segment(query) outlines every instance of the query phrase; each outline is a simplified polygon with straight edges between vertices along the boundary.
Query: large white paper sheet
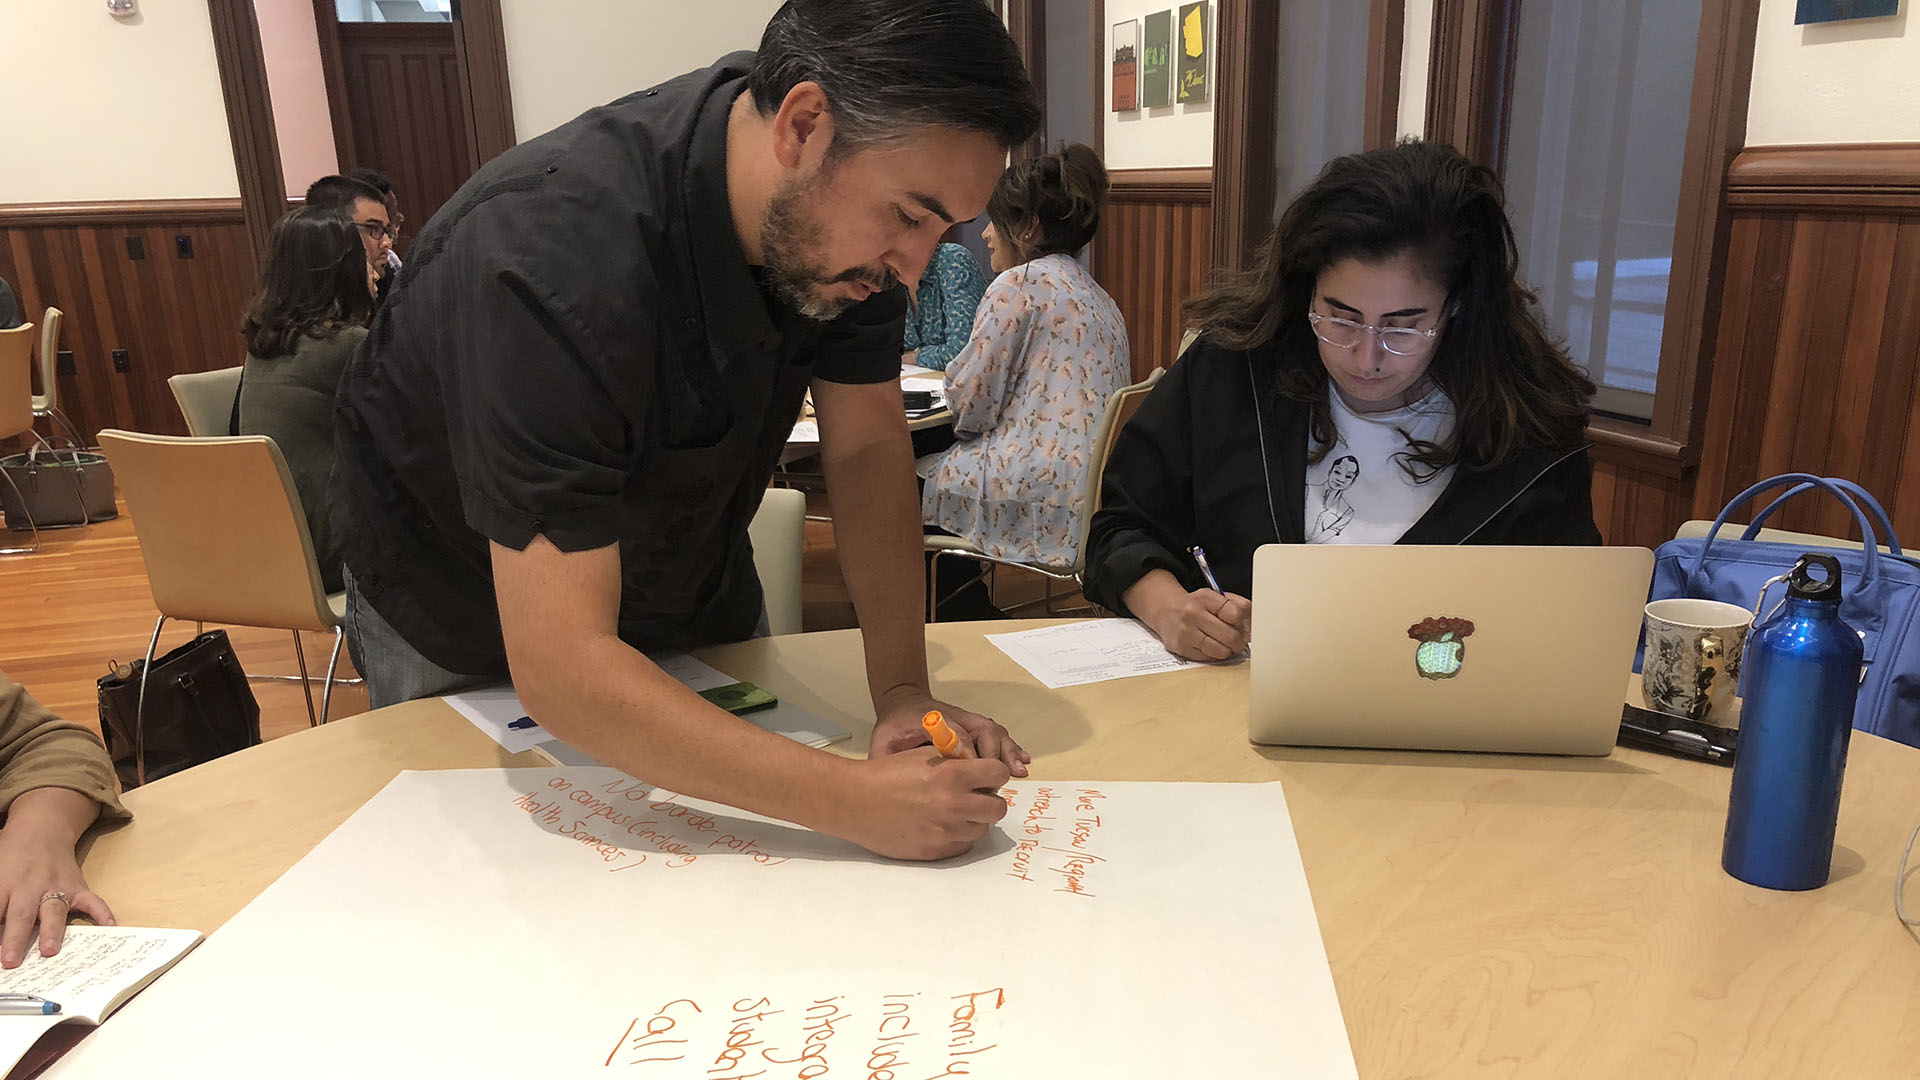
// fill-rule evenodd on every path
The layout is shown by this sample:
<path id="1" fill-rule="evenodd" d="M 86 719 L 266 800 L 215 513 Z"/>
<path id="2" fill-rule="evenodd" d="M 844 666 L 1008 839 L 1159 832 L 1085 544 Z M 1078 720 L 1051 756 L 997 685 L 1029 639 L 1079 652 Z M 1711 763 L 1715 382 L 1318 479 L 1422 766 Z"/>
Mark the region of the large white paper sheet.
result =
<path id="1" fill-rule="evenodd" d="M 1050 689 L 1174 671 L 1189 666 L 1191 662 L 1168 651 L 1153 634 L 1134 620 L 1116 618 L 1095 620 L 1009 633 L 989 635 L 985 638 Z"/>
<path id="2" fill-rule="evenodd" d="M 1009 815 L 971 855 L 939 864 L 894 863 L 820 834 L 649 789 L 610 769 L 405 772 L 188 958 L 59 1064 L 50 1076 L 276 1076 L 630 1077 L 651 1080 L 847 1077 L 1354 1077 L 1354 1065 L 1280 786 L 1021 781 L 1005 789 Z"/>

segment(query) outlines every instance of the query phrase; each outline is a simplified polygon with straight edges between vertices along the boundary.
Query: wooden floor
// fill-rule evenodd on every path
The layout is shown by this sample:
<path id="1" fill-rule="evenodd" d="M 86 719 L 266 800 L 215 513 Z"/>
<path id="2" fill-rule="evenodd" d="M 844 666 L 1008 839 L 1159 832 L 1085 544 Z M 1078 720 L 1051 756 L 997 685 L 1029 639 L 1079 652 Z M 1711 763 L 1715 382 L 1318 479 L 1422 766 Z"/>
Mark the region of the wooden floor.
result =
<path id="1" fill-rule="evenodd" d="M 125 665 L 144 656 L 157 617 L 131 520 L 122 501 L 120 518 L 86 527 L 44 531 L 38 553 L 0 557 L 0 668 L 60 715 L 77 722 L 97 724 L 97 681 L 114 664 Z M 803 626 L 808 630 L 847 628 L 858 624 L 840 572 L 829 523 L 807 522 L 803 571 Z M 249 674 L 297 674 L 292 632 L 227 626 L 238 658 Z M 270 738 L 307 727 L 307 713 L 298 684 L 254 683 L 261 709 L 263 737 Z M 1015 571 L 1001 571 L 994 592 L 1003 608 L 1041 596 L 1039 578 Z M 316 677 L 315 707 L 319 697 L 317 680 L 326 663 L 331 635 L 303 635 L 307 664 Z M 367 710 L 365 691 L 349 685 L 335 690 L 332 713 L 337 718 Z M 161 652 L 191 640 L 193 625 L 169 622 L 160 643 Z M 24 542 L 25 534 L 0 531 L 0 548 Z M 354 675 L 343 648 L 340 668 L 344 676 Z M 824 510 L 824 500 L 810 496 L 816 510 Z"/>

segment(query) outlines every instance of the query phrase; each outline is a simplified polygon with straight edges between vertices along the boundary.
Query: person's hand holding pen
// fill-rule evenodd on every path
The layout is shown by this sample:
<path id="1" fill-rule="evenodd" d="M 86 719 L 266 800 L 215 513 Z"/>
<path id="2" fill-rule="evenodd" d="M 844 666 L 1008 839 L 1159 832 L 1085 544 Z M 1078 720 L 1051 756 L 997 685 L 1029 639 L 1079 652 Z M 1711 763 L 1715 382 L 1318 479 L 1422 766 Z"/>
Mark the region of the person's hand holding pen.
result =
<path id="1" fill-rule="evenodd" d="M 1004 763 L 1013 777 L 1025 777 L 1031 758 L 1004 727 L 991 718 L 926 697 L 915 697 L 887 703 L 877 721 L 870 746 L 870 757 L 876 758 L 926 745 L 930 738 L 921 721 L 929 711 L 938 711 L 975 756 L 985 759 L 996 759 Z"/>
<path id="2" fill-rule="evenodd" d="M 843 827 L 830 830 L 880 854 L 902 859 L 931 860 L 962 855 L 1007 813 L 1007 804 L 998 793 L 1009 778 L 1008 764 L 996 757 L 975 756 L 974 742 L 945 722 L 941 709 L 925 709 L 914 726 L 919 742 L 903 749 L 883 752 L 877 743 L 869 760 L 859 765 L 871 783 L 860 785 L 877 797 L 873 802 L 855 801 L 849 808 L 849 819 Z"/>
<path id="3" fill-rule="evenodd" d="M 1173 574 L 1165 570 L 1150 571 L 1126 591 L 1123 600 L 1129 611 L 1160 638 L 1169 651 L 1188 659 L 1209 662 L 1227 660 L 1245 651 L 1250 640 L 1252 603 L 1247 598 L 1221 589 L 1206 560 L 1204 551 L 1197 547 L 1190 549 L 1201 572 L 1211 587 L 1188 592 Z"/>

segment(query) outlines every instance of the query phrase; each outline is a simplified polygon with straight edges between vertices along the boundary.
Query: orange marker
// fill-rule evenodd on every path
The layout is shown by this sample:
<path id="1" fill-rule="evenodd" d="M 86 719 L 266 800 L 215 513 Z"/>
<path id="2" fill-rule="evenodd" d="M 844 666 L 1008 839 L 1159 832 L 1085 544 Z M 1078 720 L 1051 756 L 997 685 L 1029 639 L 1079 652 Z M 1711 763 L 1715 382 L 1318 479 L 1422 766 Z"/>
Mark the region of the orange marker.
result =
<path id="1" fill-rule="evenodd" d="M 937 710 L 930 710 L 923 716 L 922 725 L 929 735 L 935 747 L 944 758 L 970 758 L 975 756 L 971 748 L 945 721 L 942 713 Z"/>

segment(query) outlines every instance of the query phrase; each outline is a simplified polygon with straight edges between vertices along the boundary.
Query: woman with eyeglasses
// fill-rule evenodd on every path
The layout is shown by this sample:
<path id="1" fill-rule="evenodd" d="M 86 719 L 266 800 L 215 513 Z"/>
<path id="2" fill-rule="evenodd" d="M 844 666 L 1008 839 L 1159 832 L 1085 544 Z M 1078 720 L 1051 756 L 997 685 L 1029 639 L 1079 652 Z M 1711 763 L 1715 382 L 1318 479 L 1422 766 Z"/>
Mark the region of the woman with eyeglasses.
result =
<path id="1" fill-rule="evenodd" d="M 275 224 L 269 236 L 269 250 L 241 331 L 249 346 L 235 408 L 233 433 L 268 435 L 279 446 L 298 489 L 325 586 L 330 593 L 343 589 L 340 553 L 329 528 L 327 487 L 334 460 L 333 402 L 348 359 L 366 335 L 374 304 L 374 269 L 367 261 L 355 222 L 341 210 L 308 206 L 292 211 Z"/>
<path id="2" fill-rule="evenodd" d="M 1252 552 L 1267 543 L 1588 545 L 1601 542 L 1593 518 L 1585 428 L 1594 387 L 1543 326 L 1533 296 L 1517 279 L 1517 250 L 1496 177 L 1445 146 L 1412 141 L 1334 160 L 1288 208 L 1249 270 L 1188 301 L 1186 317 L 1199 336 L 1119 435 L 1104 475 L 1102 505 L 1091 526 L 1085 593 L 1099 604 L 1142 620 L 1179 656 L 1221 660 L 1244 650 L 1251 626 Z M 1218 587 L 1190 552 L 1202 548 Z"/>

